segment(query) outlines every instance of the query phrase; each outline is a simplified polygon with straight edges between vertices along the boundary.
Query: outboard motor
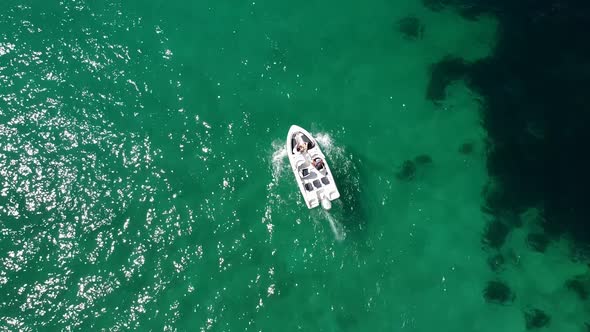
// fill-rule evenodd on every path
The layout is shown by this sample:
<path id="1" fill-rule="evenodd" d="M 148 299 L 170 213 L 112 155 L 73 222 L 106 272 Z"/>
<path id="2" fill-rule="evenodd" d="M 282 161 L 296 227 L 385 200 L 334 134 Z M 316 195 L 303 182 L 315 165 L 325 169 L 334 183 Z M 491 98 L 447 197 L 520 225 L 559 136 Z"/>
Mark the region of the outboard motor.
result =
<path id="1" fill-rule="evenodd" d="M 321 200 L 321 204 L 322 208 L 326 210 L 330 210 L 332 205 L 330 200 L 328 198 L 324 197 Z"/>

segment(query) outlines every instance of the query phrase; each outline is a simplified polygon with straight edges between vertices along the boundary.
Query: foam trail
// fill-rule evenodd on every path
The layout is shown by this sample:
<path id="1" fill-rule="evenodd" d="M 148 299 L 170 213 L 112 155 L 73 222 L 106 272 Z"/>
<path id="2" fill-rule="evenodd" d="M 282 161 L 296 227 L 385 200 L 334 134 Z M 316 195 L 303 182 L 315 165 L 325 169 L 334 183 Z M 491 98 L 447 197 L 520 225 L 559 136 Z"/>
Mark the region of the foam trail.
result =
<path id="1" fill-rule="evenodd" d="M 283 165 L 287 157 L 287 152 L 283 141 L 279 140 L 276 140 L 272 142 L 273 155 L 272 153 L 272 173 L 273 183 L 277 183 L 284 169 Z"/>
<path id="2" fill-rule="evenodd" d="M 262 221 L 267 227 L 271 239 L 274 226 L 272 222 L 273 208 L 279 203 L 283 202 L 283 201 L 279 194 L 274 189 L 278 184 L 283 174 L 285 168 L 284 163 L 287 157 L 286 149 L 282 140 L 274 140 L 272 143 L 272 150 L 271 165 L 272 178 L 267 186 L 267 203 Z"/>
<path id="3" fill-rule="evenodd" d="M 337 166 L 341 170 L 349 170 L 351 167 L 351 162 L 350 158 L 346 154 L 344 148 L 335 144 L 333 139 L 330 134 L 322 132 L 315 134 L 315 138 L 318 143 L 328 159 L 330 161 L 336 166 L 333 166 L 330 163 L 332 170 Z"/>
<path id="4" fill-rule="evenodd" d="M 325 152 L 326 153 L 331 153 L 334 147 L 332 137 L 327 133 L 319 132 L 321 133 L 317 133 L 314 137 L 321 147 Z"/>
<path id="5" fill-rule="evenodd" d="M 346 233 L 345 233 L 342 225 L 326 210 L 322 210 L 322 213 L 329 223 L 332 231 L 336 240 L 338 241 L 342 241 L 346 238 Z"/>
<path id="6" fill-rule="evenodd" d="M 332 145 L 332 140 L 331 136 L 328 133 L 320 132 L 315 135 L 315 137 L 316 141 L 320 143 L 323 147 L 327 147 Z"/>

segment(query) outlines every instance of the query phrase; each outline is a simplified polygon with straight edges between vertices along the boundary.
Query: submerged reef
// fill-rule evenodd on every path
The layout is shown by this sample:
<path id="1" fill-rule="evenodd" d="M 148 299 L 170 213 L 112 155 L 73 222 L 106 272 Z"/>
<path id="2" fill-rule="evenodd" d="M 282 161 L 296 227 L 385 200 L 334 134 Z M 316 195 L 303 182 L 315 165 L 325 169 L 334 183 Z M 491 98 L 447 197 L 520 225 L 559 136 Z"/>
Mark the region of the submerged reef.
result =
<path id="1" fill-rule="evenodd" d="M 420 19 L 415 16 L 407 16 L 397 21 L 396 26 L 399 32 L 403 35 L 405 39 L 411 40 L 420 39 L 423 37 L 424 31 L 424 26 L 421 22 Z"/>
<path id="2" fill-rule="evenodd" d="M 465 155 L 469 155 L 473 153 L 475 148 L 474 147 L 474 143 L 472 142 L 466 142 L 461 145 L 458 150 L 461 154 Z"/>
<path id="3" fill-rule="evenodd" d="M 590 205 L 586 202 L 590 185 L 590 159 L 584 151 L 589 151 L 590 135 L 587 125 L 590 121 L 590 114 L 587 110 L 590 103 L 590 95 L 586 89 L 590 84 L 590 45 L 587 41 L 587 29 L 590 25 L 590 2 L 585 0 L 553 1 L 471 0 L 423 0 L 424 5 L 432 10 L 454 10 L 467 19 L 476 20 L 483 15 L 492 15 L 497 21 L 499 26 L 496 45 L 491 55 L 472 63 L 455 56 L 444 57 L 433 65 L 426 96 L 436 104 L 445 98 L 445 89 L 453 80 L 463 79 L 467 85 L 481 97 L 482 124 L 487 133 L 487 169 L 499 190 L 486 197 L 488 210 L 492 212 L 509 210 L 517 214 L 533 206 L 543 205 L 545 220 L 542 231 L 551 238 L 567 232 L 579 247 L 590 246 Z M 534 245 L 540 251 L 544 240 Z"/>
<path id="4" fill-rule="evenodd" d="M 539 309 L 533 308 L 535 309 L 528 310 L 524 312 L 525 320 L 525 325 L 527 330 L 538 329 L 549 325 L 550 321 L 550 316 L 543 311 Z"/>
<path id="5" fill-rule="evenodd" d="M 492 248 L 499 249 L 504 243 L 506 238 L 510 231 L 509 227 L 500 221 L 496 219 L 487 223 L 482 239 L 482 243 Z"/>
<path id="6" fill-rule="evenodd" d="M 535 251 L 543 253 L 546 249 L 549 244 L 550 240 L 548 236 L 542 233 L 530 233 L 527 237 L 526 241 L 528 246 Z"/>
<path id="7" fill-rule="evenodd" d="M 590 292 L 590 275 L 578 275 L 566 281 L 565 285 L 568 290 L 575 292 L 578 296 L 580 300 L 587 300 L 589 296 Z"/>
<path id="8" fill-rule="evenodd" d="M 430 164 L 434 161 L 432 159 L 429 155 L 425 154 L 420 154 L 422 155 L 419 155 L 414 158 L 414 162 L 419 165 L 423 165 Z"/>
<path id="9" fill-rule="evenodd" d="M 425 154 L 421 154 L 416 156 L 413 160 L 405 160 L 399 169 L 397 170 L 396 175 L 397 179 L 401 181 L 410 181 L 414 179 L 419 169 L 423 169 L 428 165 L 432 164 L 433 160 L 429 155 Z"/>
<path id="10" fill-rule="evenodd" d="M 483 292 L 484 297 L 487 302 L 499 304 L 506 304 L 510 302 L 513 302 L 516 296 L 515 295 L 505 282 L 497 280 L 493 281 L 489 281 L 486 287 Z"/>
<path id="11" fill-rule="evenodd" d="M 409 160 L 405 160 L 398 172 L 396 173 L 396 177 L 400 180 L 407 181 L 411 180 L 415 177 L 416 171 L 416 165 L 413 161 Z"/>
<path id="12" fill-rule="evenodd" d="M 431 73 L 431 77 L 427 87 L 426 98 L 436 103 L 440 102 L 446 98 L 446 88 L 455 81 L 464 78 L 468 66 L 464 60 L 460 58 L 452 56 L 447 56 L 438 62 L 432 65 L 430 69 Z"/>

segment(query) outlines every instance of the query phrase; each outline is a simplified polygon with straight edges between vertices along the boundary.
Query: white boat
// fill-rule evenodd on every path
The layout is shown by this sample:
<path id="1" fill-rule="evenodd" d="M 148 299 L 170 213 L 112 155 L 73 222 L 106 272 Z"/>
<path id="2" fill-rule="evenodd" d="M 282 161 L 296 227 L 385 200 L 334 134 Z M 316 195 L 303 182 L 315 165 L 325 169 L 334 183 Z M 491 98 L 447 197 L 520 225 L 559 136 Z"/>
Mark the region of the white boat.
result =
<path id="1" fill-rule="evenodd" d="M 289 130 L 286 142 L 286 147 L 288 156 L 295 178 L 308 209 L 312 209 L 320 205 L 328 211 L 331 207 L 331 201 L 338 199 L 340 195 L 335 183 L 332 173 L 324 155 L 316 141 L 310 133 L 304 129 L 296 125 L 292 125 Z M 306 146 L 302 151 L 297 149 Z"/>

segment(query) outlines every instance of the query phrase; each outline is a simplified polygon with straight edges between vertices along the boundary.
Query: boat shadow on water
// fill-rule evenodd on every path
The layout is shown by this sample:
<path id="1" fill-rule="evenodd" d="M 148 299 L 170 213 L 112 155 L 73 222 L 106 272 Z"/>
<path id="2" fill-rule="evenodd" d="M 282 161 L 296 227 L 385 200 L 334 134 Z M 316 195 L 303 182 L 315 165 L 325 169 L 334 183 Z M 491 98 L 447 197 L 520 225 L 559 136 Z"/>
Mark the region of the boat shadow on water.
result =
<path id="1" fill-rule="evenodd" d="M 359 236 L 367 231 L 368 224 L 367 213 L 363 198 L 363 193 L 362 184 L 365 183 L 366 177 L 357 154 L 353 153 L 349 154 L 330 158 L 333 166 L 333 176 L 341 195 L 340 199 L 334 205 L 328 213 L 334 216 L 344 227 L 348 236 Z M 346 165 L 346 167 L 340 167 L 340 165 Z"/>

